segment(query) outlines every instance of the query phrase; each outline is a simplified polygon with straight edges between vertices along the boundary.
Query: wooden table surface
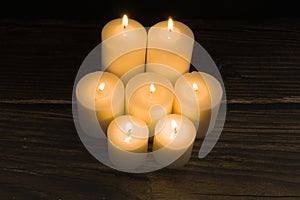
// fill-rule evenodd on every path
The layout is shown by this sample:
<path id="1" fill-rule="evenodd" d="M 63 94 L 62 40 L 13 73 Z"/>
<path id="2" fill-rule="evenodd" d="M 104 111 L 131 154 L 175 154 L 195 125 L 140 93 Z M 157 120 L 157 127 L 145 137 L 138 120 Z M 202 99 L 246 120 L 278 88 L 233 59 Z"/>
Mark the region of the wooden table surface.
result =
<path id="1" fill-rule="evenodd" d="M 208 156 L 203 159 L 198 159 L 197 155 L 201 142 L 196 141 L 190 162 L 182 169 L 164 169 L 149 173 L 136 174 L 124 173 L 105 166 L 88 153 L 77 135 L 72 116 L 72 88 L 79 66 L 85 57 L 100 41 L 100 30 L 107 21 L 95 20 L 78 21 L 74 20 L 24 20 L 2 19 L 0 23 L 0 156 L 0 199 L 163 199 L 263 199 L 272 199 L 289 200 L 300 199 L 300 19 L 238 20 L 195 19 L 182 21 L 191 27 L 198 42 L 208 51 L 220 70 L 225 86 L 228 102 L 226 121 L 220 139 Z M 142 23 L 148 27 L 156 23 L 150 20 Z"/>

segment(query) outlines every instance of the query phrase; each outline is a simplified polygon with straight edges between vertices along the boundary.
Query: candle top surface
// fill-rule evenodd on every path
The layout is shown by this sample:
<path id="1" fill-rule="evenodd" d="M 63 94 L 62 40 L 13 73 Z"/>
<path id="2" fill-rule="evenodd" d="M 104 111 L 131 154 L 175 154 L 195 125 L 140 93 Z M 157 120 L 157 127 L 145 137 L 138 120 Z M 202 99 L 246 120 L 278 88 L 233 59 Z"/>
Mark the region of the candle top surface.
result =
<path id="1" fill-rule="evenodd" d="M 158 121 L 158 122 L 155 128 L 155 136 L 157 140 L 160 143 L 164 146 L 168 148 L 180 149 L 185 148 L 189 146 L 194 142 L 196 135 L 196 129 L 193 123 L 186 117 L 182 115 L 176 114 L 170 114 Z"/>
<path id="2" fill-rule="evenodd" d="M 172 30 L 169 30 L 169 20 L 167 20 L 155 24 L 155 25 L 151 27 L 164 29 L 169 31 L 170 32 L 174 31 L 175 32 L 183 34 L 191 38 L 194 38 L 194 35 L 191 29 L 185 24 L 181 22 L 173 20 L 173 26 Z"/>
<path id="3" fill-rule="evenodd" d="M 117 76 L 109 72 L 103 72 L 98 78 L 98 80 L 95 93 L 95 105 L 104 106 L 106 105 L 107 106 L 111 105 L 112 102 L 110 101 L 111 99 L 114 94 L 113 90 L 114 91 L 118 84 L 123 84 Z"/>
<path id="4" fill-rule="evenodd" d="M 116 146 L 123 150 L 136 152 L 139 149 L 145 146 L 145 144 L 149 142 L 148 141 L 149 133 L 148 128 L 145 122 L 136 117 L 128 115 L 124 115 L 116 118 L 111 122 L 108 128 L 108 139 Z"/>
<path id="5" fill-rule="evenodd" d="M 109 22 L 103 27 L 101 35 L 102 35 L 102 41 L 107 39 L 111 37 L 127 31 L 130 31 L 136 29 L 144 29 L 143 25 L 141 24 L 137 21 L 132 19 L 128 19 L 128 25 L 126 26 L 125 27 L 123 21 L 124 20 L 121 18 L 116 19 L 112 20 Z"/>
<path id="6" fill-rule="evenodd" d="M 168 90 L 173 93 L 174 89 L 172 83 L 164 76 L 163 75 L 152 72 L 145 72 L 143 73 L 137 74 L 136 76 L 129 80 L 127 84 L 125 89 L 126 91 L 126 96 L 129 97 L 133 95 L 133 93 L 135 93 L 137 89 L 139 89 L 142 87 L 149 88 L 144 90 L 146 91 L 144 92 L 148 91 L 147 94 L 150 94 L 150 88 L 152 83 L 155 88 L 155 91 L 158 85 L 162 86 L 157 88 L 159 89 Z M 165 87 L 165 89 L 162 88 Z"/>
<path id="7" fill-rule="evenodd" d="M 130 104 L 135 107 L 149 108 L 155 104 L 159 104 L 163 106 L 168 105 L 170 101 L 173 101 L 174 95 L 169 89 L 161 85 L 154 82 L 155 83 L 147 84 L 143 85 L 134 91 L 129 100 Z"/>
<path id="8" fill-rule="evenodd" d="M 112 92 L 118 85 L 118 87 L 123 88 L 122 92 L 124 92 L 124 87 L 123 83 L 120 81 L 118 77 L 111 73 L 107 72 L 99 71 L 98 71 L 87 74 L 81 78 L 77 84 L 76 89 L 76 97 L 78 101 L 86 107 L 90 109 L 95 109 L 95 102 L 98 101 L 107 101 L 108 98 L 110 98 L 113 92 Z"/>
<path id="9" fill-rule="evenodd" d="M 191 72 L 193 73 L 187 73 L 183 75 L 176 81 L 175 86 L 175 90 L 180 99 L 183 99 L 187 101 L 195 101 L 199 104 L 200 108 L 207 108 L 211 106 L 211 94 L 207 84 L 205 80 L 200 73 L 196 72 Z"/>

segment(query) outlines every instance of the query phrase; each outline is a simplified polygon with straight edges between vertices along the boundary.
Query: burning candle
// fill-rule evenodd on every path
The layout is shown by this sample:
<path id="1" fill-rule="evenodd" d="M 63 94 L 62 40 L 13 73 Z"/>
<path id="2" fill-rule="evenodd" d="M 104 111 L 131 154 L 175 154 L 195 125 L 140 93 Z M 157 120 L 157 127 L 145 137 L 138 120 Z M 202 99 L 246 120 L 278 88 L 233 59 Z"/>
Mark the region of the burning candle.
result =
<path id="1" fill-rule="evenodd" d="M 145 122 L 133 116 L 125 115 L 116 118 L 110 123 L 107 134 L 108 138 L 108 153 L 110 161 L 117 167 L 121 169 L 134 169 L 142 165 L 145 159 L 147 154 L 148 144 L 148 137 L 149 135 L 148 128 Z"/>
<path id="2" fill-rule="evenodd" d="M 115 74 L 126 84 L 128 80 L 137 74 L 145 71 L 145 57 L 146 53 L 147 33 L 144 27 L 138 22 L 132 19 L 128 19 L 127 15 L 124 15 L 122 19 L 120 18 L 111 21 L 104 26 L 102 30 L 102 69 Z"/>
<path id="3" fill-rule="evenodd" d="M 184 116 L 176 114 L 172 114 L 163 118 L 158 121 L 155 127 L 155 132 L 154 136 L 153 145 L 154 156 L 157 162 L 163 165 L 167 165 L 170 168 L 176 168 L 184 166 L 188 162 L 190 158 L 193 146 L 194 141 L 196 136 L 196 130 L 191 120 Z"/>
<path id="4" fill-rule="evenodd" d="M 113 118 L 124 114 L 124 86 L 122 82 L 118 77 L 113 74 L 108 72 L 97 71 L 88 74 L 81 78 L 76 87 L 76 93 L 78 112 L 78 117 L 79 123 L 81 127 L 88 135 L 93 136 L 98 136 L 101 132 L 101 128 L 105 132 L 108 125 L 113 119 Z"/>
<path id="5" fill-rule="evenodd" d="M 165 76 L 174 84 L 180 75 L 188 72 L 190 68 L 190 62 L 192 54 L 194 41 L 194 36 L 192 31 L 189 27 L 182 23 L 178 21 L 173 21 L 171 18 L 167 21 L 163 21 L 158 23 L 151 27 L 148 33 L 147 55 L 146 62 L 146 71 L 159 73 Z"/>
<path id="6" fill-rule="evenodd" d="M 173 87 L 170 81 L 162 75 L 150 72 L 138 74 L 127 83 L 125 90 L 125 99 L 126 113 L 137 117 L 145 121 L 148 126 L 150 131 L 150 135 L 153 134 L 155 124 L 159 119 L 172 112 L 172 108 L 174 96 L 173 91 Z"/>
<path id="7" fill-rule="evenodd" d="M 175 84 L 175 91 L 176 97 L 174 103 L 173 112 L 175 113 L 184 115 L 194 122 L 195 127 L 198 127 L 197 138 L 202 138 L 209 132 L 214 128 L 215 123 L 220 105 L 222 99 L 223 91 L 221 85 L 217 79 L 206 73 L 193 71 L 195 72 L 187 73 L 185 74 L 178 79 Z"/>

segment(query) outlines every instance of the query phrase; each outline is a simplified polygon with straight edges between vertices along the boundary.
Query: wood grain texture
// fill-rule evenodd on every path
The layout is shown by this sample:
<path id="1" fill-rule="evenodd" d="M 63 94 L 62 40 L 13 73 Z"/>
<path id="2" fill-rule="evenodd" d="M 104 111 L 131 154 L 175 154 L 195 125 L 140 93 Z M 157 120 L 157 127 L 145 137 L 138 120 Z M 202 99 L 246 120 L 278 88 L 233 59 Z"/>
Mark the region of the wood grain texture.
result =
<path id="1" fill-rule="evenodd" d="M 221 70 L 226 88 L 228 101 L 243 103 L 268 103 L 269 99 L 277 103 L 286 102 L 298 103 L 300 90 L 300 26 L 298 21 L 279 22 L 275 21 L 265 22 L 230 21 L 198 20 L 185 21 L 194 32 L 196 40 L 206 49 Z M 104 21 L 94 22 L 65 22 L 61 21 L 23 22 L 5 20 L 0 23 L 1 48 L 0 53 L 1 65 L 5 70 L 0 76 L 0 91 L 6 94 L 1 98 L 1 102 L 8 103 L 20 100 L 48 102 L 55 100 L 59 103 L 70 103 L 73 84 L 76 74 L 85 56 L 97 45 L 101 42 L 101 29 L 104 25 Z M 146 26 L 150 26 L 154 23 L 145 22 Z"/>
<path id="2" fill-rule="evenodd" d="M 194 31 L 196 40 L 206 49 L 215 61 L 221 72 L 227 92 L 228 107 L 226 121 L 221 137 L 212 152 L 202 160 L 197 157 L 201 141 L 196 141 L 190 161 L 185 168 L 175 170 L 165 169 L 149 173 L 135 174 L 123 173 L 109 168 L 100 163 L 87 152 L 77 135 L 73 122 L 71 106 L 72 89 L 76 74 L 83 59 L 100 41 L 100 31 L 105 21 L 60 21 L 56 20 L 28 21 L 0 20 L 0 70 L 0 199 L 248 199 L 281 199 L 288 200 L 300 199 L 300 65 L 300 20 L 285 20 L 252 21 L 242 20 L 184 20 Z M 143 21 L 144 26 L 150 26 L 155 22 Z"/>

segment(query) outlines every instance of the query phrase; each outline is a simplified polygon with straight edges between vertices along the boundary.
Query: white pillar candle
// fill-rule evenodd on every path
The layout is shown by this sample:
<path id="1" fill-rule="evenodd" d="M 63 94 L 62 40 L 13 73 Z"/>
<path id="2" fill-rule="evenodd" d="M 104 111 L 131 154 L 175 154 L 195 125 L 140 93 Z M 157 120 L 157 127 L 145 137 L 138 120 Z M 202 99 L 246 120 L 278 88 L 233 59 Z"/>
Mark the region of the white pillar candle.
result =
<path id="1" fill-rule="evenodd" d="M 194 42 L 194 36 L 192 31 L 189 27 L 182 23 L 178 21 L 173 21 L 170 19 L 167 21 L 163 21 L 158 23 L 151 27 L 148 33 L 147 55 L 146 62 L 146 71 L 159 73 L 165 76 L 174 84 L 177 79 L 180 75 L 188 72 L 190 68 L 190 62 L 191 60 Z"/>
<path id="2" fill-rule="evenodd" d="M 101 129 L 105 132 L 108 125 L 114 117 L 124 114 L 124 85 L 117 76 L 113 74 L 108 72 L 96 71 L 97 72 L 90 73 L 81 78 L 76 87 L 76 94 L 78 110 L 78 117 L 81 128 L 90 136 L 97 136 L 101 133 Z"/>
<path id="3" fill-rule="evenodd" d="M 148 146 L 148 137 L 149 135 L 148 128 L 145 122 L 133 116 L 125 115 L 115 118 L 109 125 L 107 134 L 108 138 L 108 153 L 110 161 L 118 168 L 127 170 L 134 169 L 140 166 L 144 163 L 147 154 Z"/>
<path id="4" fill-rule="evenodd" d="M 156 122 L 161 118 L 168 114 L 172 112 L 173 101 L 174 99 L 174 94 L 173 87 L 170 81 L 162 75 L 150 72 L 145 72 L 147 73 L 138 74 L 127 83 L 125 90 L 125 99 L 126 113 L 137 117 L 145 121 L 148 126 L 150 131 L 150 135 L 152 136 Z"/>
<path id="5" fill-rule="evenodd" d="M 128 80 L 137 74 L 145 71 L 145 57 L 146 53 L 147 33 L 144 27 L 138 22 L 132 19 L 128 19 L 125 14 L 124 17 L 113 20 L 109 22 L 103 27 L 102 32 L 102 50 L 101 48 L 102 56 L 102 69 L 113 73 L 119 77 L 126 84 Z"/>
<path id="6" fill-rule="evenodd" d="M 220 105 L 222 98 L 223 92 L 222 87 L 218 80 L 212 76 L 206 73 L 202 72 L 198 72 L 194 71 L 194 72 L 184 74 L 176 81 L 175 86 L 175 91 L 176 97 L 174 101 L 174 105 L 173 110 L 174 113 L 182 114 L 186 116 L 194 122 L 195 127 L 198 127 L 197 138 L 202 138 L 209 132 L 214 128 L 215 123 Z"/>
<path id="7" fill-rule="evenodd" d="M 194 125 L 191 120 L 186 117 L 182 115 L 175 114 L 171 114 L 159 120 L 155 127 L 155 133 L 153 143 L 154 158 L 155 158 L 157 162 L 163 165 L 168 165 L 169 168 L 176 168 L 184 166 L 188 162 L 190 158 L 194 142 L 196 135 L 196 129 Z M 176 160 L 173 162 L 171 161 Z"/>

